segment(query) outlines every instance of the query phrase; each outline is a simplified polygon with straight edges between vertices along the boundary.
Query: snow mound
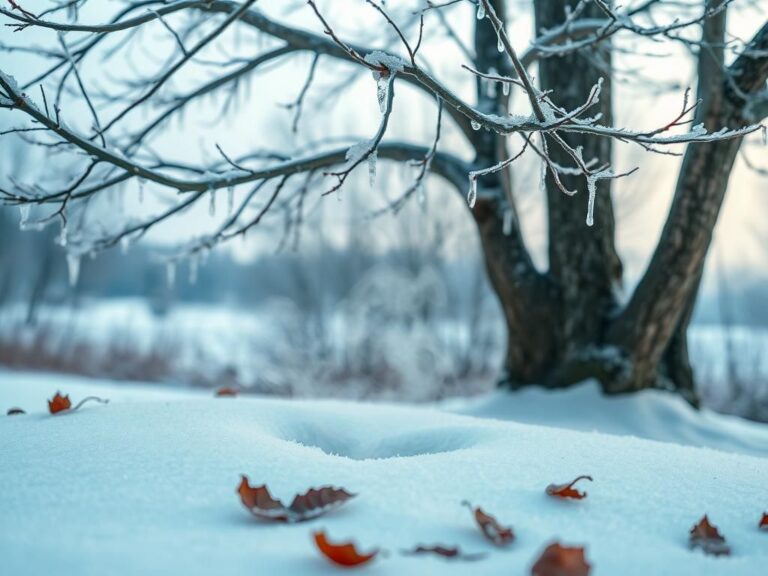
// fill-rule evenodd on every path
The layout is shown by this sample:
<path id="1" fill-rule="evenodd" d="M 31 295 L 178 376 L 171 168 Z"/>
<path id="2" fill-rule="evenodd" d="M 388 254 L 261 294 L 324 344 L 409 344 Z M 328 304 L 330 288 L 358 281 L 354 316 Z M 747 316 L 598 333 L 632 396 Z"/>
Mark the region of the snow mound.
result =
<path id="1" fill-rule="evenodd" d="M 634 576 L 695 574 L 756 575 L 768 564 L 768 534 L 758 532 L 756 524 L 766 504 L 768 459 L 595 432 L 583 432 L 458 415 L 434 409 L 328 401 L 293 401 L 253 398 L 214 398 L 174 393 L 121 396 L 128 387 L 117 387 L 111 393 L 49 376 L 45 386 L 27 386 L 24 399 L 13 398 L 22 388 L 0 373 L 0 407 L 21 404 L 30 414 L 0 418 L 0 554 L 3 574 L 47 575 L 160 574 L 329 574 L 338 572 L 315 551 L 310 532 L 323 528 L 333 540 L 352 538 L 364 549 L 381 547 L 392 552 L 359 571 L 374 574 L 526 574 L 543 548 L 554 539 L 585 547 L 596 576 Z M 272 525 L 257 521 L 242 507 L 235 492 L 241 472 L 254 484 L 267 483 L 275 497 L 287 499 L 311 486 L 340 485 L 359 496 L 339 510 L 308 524 Z M 713 558 L 687 548 L 688 529 L 706 512 L 734 547 L 732 557 Z M 517 541 L 501 552 L 484 540 L 461 502 L 466 498 L 515 528 Z M 77 400 L 82 393 L 99 393 L 113 400 L 108 406 L 88 405 L 76 413 L 50 416 L 45 412 L 45 393 L 58 386 Z M 460 545 L 465 552 L 488 552 L 488 558 L 473 564 L 399 555 L 399 551 L 420 544 Z M 547 483 L 567 481 L 584 472 L 594 476 L 586 501 L 559 502 L 543 494 Z"/>
<path id="2" fill-rule="evenodd" d="M 692 446 L 706 447 L 766 457 L 768 453 L 768 426 L 705 410 L 695 410 L 677 395 L 657 390 L 648 390 L 629 395 L 615 396 L 603 396 L 597 382 L 589 381 L 570 388 L 552 391 L 534 387 L 521 389 L 512 394 L 501 391 L 480 398 L 445 401 L 442 406 L 447 410 L 466 415 L 565 428 L 582 431 L 597 431 L 610 434 L 625 435 Z"/>

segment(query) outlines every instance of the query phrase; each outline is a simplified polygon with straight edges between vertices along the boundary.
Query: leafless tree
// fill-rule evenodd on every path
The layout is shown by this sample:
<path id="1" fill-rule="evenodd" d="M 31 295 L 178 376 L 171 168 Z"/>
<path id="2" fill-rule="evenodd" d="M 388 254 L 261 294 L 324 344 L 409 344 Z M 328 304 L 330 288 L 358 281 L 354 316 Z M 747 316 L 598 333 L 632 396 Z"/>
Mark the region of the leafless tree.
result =
<path id="1" fill-rule="evenodd" d="M 34 14 L 22 0 L 7 0 L 0 12 L 21 43 L 1 46 L 8 53 L 30 52 L 51 61 L 46 73 L 18 82 L 0 71 L 0 107 L 28 120 L 10 133 L 58 154 L 71 153 L 80 165 L 80 174 L 64 187 L 17 185 L 3 192 L 6 202 L 50 210 L 43 218 L 63 221 L 61 240 L 67 247 L 74 271 L 80 254 L 103 249 L 140 235 L 196 204 L 214 200 L 217 189 L 246 189 L 219 229 L 186 247 L 184 256 L 190 257 L 243 234 L 273 213 L 287 215 L 286 234 L 301 224 L 306 197 L 338 192 L 358 165 L 374 170 L 376 158 L 417 166 L 416 178 L 389 207 L 393 211 L 420 193 L 427 175 L 439 175 L 447 188 L 464 193 L 478 229 L 489 275 L 501 303 L 509 333 L 503 384 L 513 387 L 535 383 L 550 387 L 565 386 L 587 377 L 598 378 L 606 392 L 619 393 L 654 387 L 674 389 L 696 403 L 685 338 L 705 259 L 734 160 L 744 136 L 758 130 L 768 111 L 768 22 L 746 41 L 735 41 L 726 33 L 726 15 L 736 0 L 639 1 L 620 8 L 608 0 L 533 0 L 536 34 L 529 49 L 518 54 L 509 38 L 508 18 L 525 7 L 510 0 L 429 0 L 407 11 L 393 1 L 359 0 L 370 8 L 371 47 L 347 40 L 336 23 L 344 16 L 318 0 L 288 4 L 311 15 L 315 30 L 306 30 L 261 11 L 268 0 L 128 0 L 108 23 L 82 24 L 78 13 L 88 0 L 55 0 L 47 10 Z M 290 106 L 297 129 L 308 94 L 324 68 L 340 60 L 375 76 L 381 112 L 379 127 L 370 139 L 350 146 L 326 143 L 307 150 L 260 150 L 235 159 L 218 146 L 220 160 L 204 167 L 184 164 L 157 156 L 149 145 L 166 121 L 192 103 L 301 52 L 313 55 L 304 86 Z M 653 258 L 635 291 L 625 299 L 621 294 L 622 266 L 615 247 L 611 184 L 632 172 L 615 172 L 610 165 L 614 142 L 634 144 L 652 153 L 673 154 L 677 144 L 687 145 L 673 201 Z M 697 100 L 690 102 L 686 91 L 680 113 L 652 131 L 613 125 L 611 89 L 618 73 L 611 63 L 621 37 L 684 44 L 699 62 Z M 119 229 L 66 225 L 96 198 L 132 180 L 143 180 L 177 193 L 178 200 L 161 213 Z M 524 154 L 535 155 L 543 165 L 548 211 L 549 268 L 543 271 L 534 266 L 518 222 L 512 166 Z M 434 99 L 436 123 L 433 140 L 422 144 L 387 139 L 397 88 L 402 81 Z M 465 86 L 453 86 L 430 72 L 419 51 L 438 36 L 454 41 L 464 56 Z M 152 73 L 130 67 L 130 42 L 144 27 L 161 25 L 174 40 L 175 52 L 160 55 L 162 66 Z M 211 48 L 244 27 L 266 39 L 259 55 L 227 58 Z M 445 117 L 475 152 L 470 162 L 444 148 L 440 132 Z M 63 103 L 69 94 L 86 107 L 92 126 L 84 132 L 68 127 Z M 216 74 L 182 93 L 173 80 L 193 63 L 208 65 Z M 36 27 L 58 32 L 57 43 L 43 47 L 23 42 L 25 32 Z M 129 75 L 113 90 L 96 81 L 105 62 Z M 463 24 L 474 28 L 474 46 L 466 45 L 452 15 L 459 10 Z M 512 95 L 520 93 L 529 110 L 526 114 L 511 114 Z M 475 96 L 468 101 L 458 94 L 471 82 Z M 383 29 L 394 39 L 380 46 Z M 538 65 L 536 82 L 528 70 Z"/>

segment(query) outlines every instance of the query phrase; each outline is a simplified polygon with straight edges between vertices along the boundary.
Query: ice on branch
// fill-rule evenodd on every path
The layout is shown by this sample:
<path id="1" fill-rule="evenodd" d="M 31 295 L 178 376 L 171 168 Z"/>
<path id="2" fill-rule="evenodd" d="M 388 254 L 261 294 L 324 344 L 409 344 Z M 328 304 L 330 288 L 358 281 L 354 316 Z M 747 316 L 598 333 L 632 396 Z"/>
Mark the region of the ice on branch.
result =
<path id="1" fill-rule="evenodd" d="M 477 198 L 477 179 L 474 177 L 469 177 L 469 189 L 467 197 L 467 202 L 470 209 L 474 208 Z"/>
<path id="2" fill-rule="evenodd" d="M 586 223 L 589 226 L 593 226 L 594 222 L 594 207 L 596 195 L 596 186 L 598 181 L 604 179 L 610 179 L 616 176 L 610 169 L 606 169 L 586 176 L 588 192 L 588 205 Z"/>
<path id="3" fill-rule="evenodd" d="M 377 98 L 382 115 L 386 112 L 386 104 L 390 82 L 395 75 L 403 70 L 406 64 L 404 60 L 397 56 L 380 51 L 375 51 L 366 55 L 364 59 L 368 64 L 377 67 L 372 72 L 373 77 L 377 84 Z"/>

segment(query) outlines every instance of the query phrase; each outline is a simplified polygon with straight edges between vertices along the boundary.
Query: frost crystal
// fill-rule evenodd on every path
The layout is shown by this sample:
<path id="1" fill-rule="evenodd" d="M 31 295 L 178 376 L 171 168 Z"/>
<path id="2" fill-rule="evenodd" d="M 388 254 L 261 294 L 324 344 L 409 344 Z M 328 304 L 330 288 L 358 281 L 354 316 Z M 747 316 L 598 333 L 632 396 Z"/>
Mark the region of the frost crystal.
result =
<path id="1" fill-rule="evenodd" d="M 477 198 L 477 182 L 476 178 L 470 178 L 470 185 L 467 197 L 467 201 L 470 209 L 474 208 Z"/>

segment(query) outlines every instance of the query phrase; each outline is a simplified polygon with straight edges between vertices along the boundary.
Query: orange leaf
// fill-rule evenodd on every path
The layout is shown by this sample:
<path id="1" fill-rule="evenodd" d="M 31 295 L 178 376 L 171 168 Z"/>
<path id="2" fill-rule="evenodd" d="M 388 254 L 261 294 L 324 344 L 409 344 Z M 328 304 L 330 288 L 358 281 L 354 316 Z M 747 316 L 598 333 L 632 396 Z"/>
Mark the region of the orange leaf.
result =
<path id="1" fill-rule="evenodd" d="M 235 388 L 231 387 L 223 386 L 225 387 L 220 387 L 215 390 L 214 395 L 217 397 L 234 397 L 239 395 L 239 390 Z"/>
<path id="2" fill-rule="evenodd" d="M 22 409 L 17 407 L 13 407 L 9 409 L 8 408 L 7 414 L 8 416 L 17 415 L 22 415 L 27 413 Z"/>
<path id="3" fill-rule="evenodd" d="M 495 517 L 485 513 L 480 507 L 474 508 L 469 502 L 465 501 L 462 504 L 468 507 L 473 514 L 476 522 L 478 526 L 486 538 L 497 546 L 505 546 L 512 543 L 516 537 L 511 527 L 505 527 L 499 524 Z"/>
<path id="4" fill-rule="evenodd" d="M 54 397 L 48 401 L 49 413 L 54 414 L 61 412 L 75 411 L 82 407 L 87 401 L 94 401 L 105 404 L 110 401 L 103 399 L 94 396 L 86 397 L 73 407 L 71 406 L 71 402 L 68 395 L 62 395 L 58 390 Z"/>
<path id="5" fill-rule="evenodd" d="M 342 566 L 349 567 L 361 565 L 371 561 L 378 553 L 378 549 L 368 554 L 360 554 L 353 543 L 335 544 L 331 544 L 327 539 L 323 531 L 314 532 L 314 539 L 318 548 L 328 559 L 337 564 Z"/>
<path id="6" fill-rule="evenodd" d="M 587 475 L 580 475 L 568 484 L 551 484 L 546 487 L 546 494 L 555 497 L 562 498 L 581 499 L 586 498 L 587 494 L 586 492 L 581 492 L 573 488 L 576 483 L 582 479 L 592 481 L 592 477 Z"/>
<path id="7" fill-rule="evenodd" d="M 54 397 L 48 401 L 49 413 L 54 414 L 71 409 L 71 402 L 68 395 L 62 395 L 57 391 Z"/>
<path id="8" fill-rule="evenodd" d="M 401 552 L 405 555 L 422 555 L 431 554 L 440 556 L 449 559 L 455 559 L 469 561 L 479 560 L 485 557 L 485 553 L 463 554 L 458 547 L 446 547 L 438 545 L 432 546 L 421 546 L 421 545 L 411 550 Z"/>
<path id="9" fill-rule="evenodd" d="M 585 559 L 583 547 L 565 547 L 556 542 L 547 547 L 531 569 L 532 576 L 588 576 L 591 568 L 590 564 Z"/>
<path id="10" fill-rule="evenodd" d="M 689 545 L 692 549 L 700 548 L 707 554 L 717 556 L 730 554 L 730 548 L 725 539 L 719 532 L 717 528 L 709 522 L 707 515 L 703 515 L 705 516 L 690 530 Z"/>
<path id="11" fill-rule="evenodd" d="M 762 530 L 768 531 L 768 513 L 763 513 L 762 517 L 759 523 L 758 528 Z"/>
<path id="12" fill-rule="evenodd" d="M 355 496 L 342 489 L 328 486 L 317 489 L 312 488 L 302 495 L 296 495 L 288 508 L 279 500 L 272 497 L 266 485 L 251 487 L 247 477 L 243 474 L 238 490 L 243 505 L 250 510 L 252 514 L 262 519 L 281 522 L 299 522 L 313 519 L 329 511 L 338 507 Z"/>

